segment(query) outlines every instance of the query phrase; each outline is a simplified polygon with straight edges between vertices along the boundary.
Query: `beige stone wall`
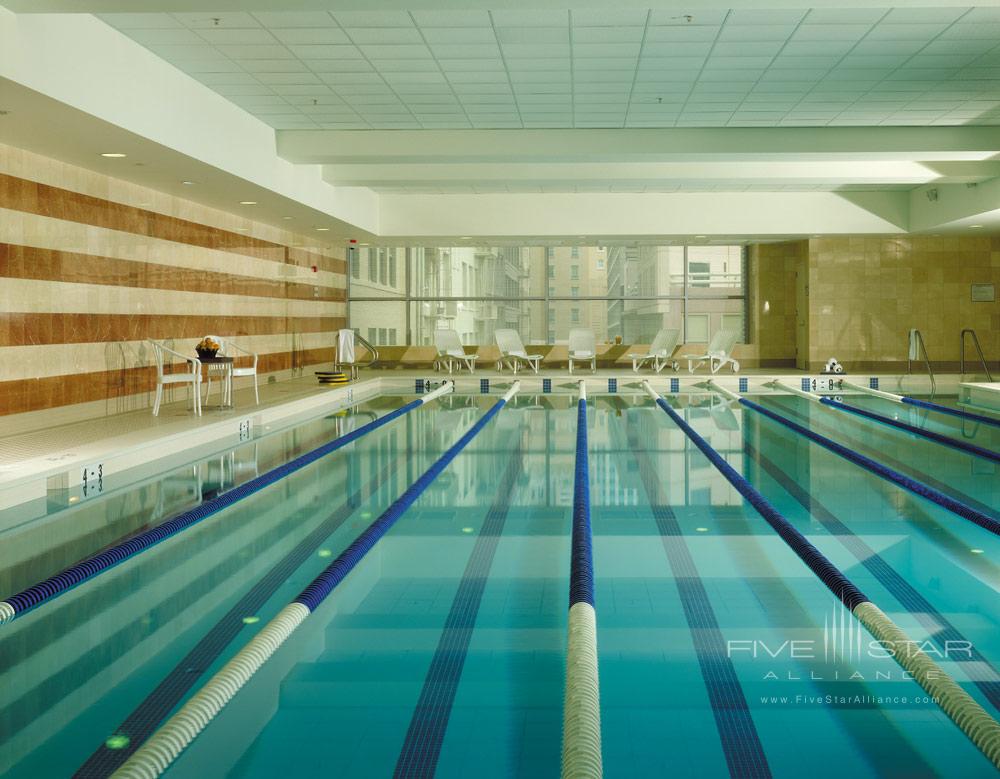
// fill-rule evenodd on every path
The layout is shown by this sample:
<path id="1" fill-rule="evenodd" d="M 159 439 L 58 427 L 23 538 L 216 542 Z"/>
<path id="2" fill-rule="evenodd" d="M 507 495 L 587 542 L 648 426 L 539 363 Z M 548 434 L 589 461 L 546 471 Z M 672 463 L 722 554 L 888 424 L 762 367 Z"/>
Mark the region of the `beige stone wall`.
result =
<path id="1" fill-rule="evenodd" d="M 757 363 L 762 368 L 794 367 L 796 358 L 796 272 L 805 269 L 808 256 L 808 243 L 804 241 L 785 242 L 751 245 L 749 257 L 748 301 L 750 345 L 756 349 Z"/>
<path id="2" fill-rule="evenodd" d="M 993 283 L 1000 290 L 1000 236 L 944 237 L 898 236 L 822 238 L 809 240 L 809 368 L 819 369 L 829 356 L 835 356 L 851 370 L 905 370 L 908 329 L 920 329 L 935 369 L 956 370 L 959 358 L 959 332 L 964 328 L 975 328 L 988 359 L 1000 360 L 1000 303 L 972 303 L 971 283 Z"/>

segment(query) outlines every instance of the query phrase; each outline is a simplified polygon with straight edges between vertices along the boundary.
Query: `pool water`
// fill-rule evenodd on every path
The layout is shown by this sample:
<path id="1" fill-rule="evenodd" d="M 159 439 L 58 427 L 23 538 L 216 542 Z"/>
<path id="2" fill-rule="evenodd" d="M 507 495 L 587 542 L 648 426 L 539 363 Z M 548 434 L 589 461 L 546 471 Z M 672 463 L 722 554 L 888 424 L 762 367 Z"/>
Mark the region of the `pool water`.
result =
<path id="1" fill-rule="evenodd" d="M 352 776 L 551 777 L 559 774 L 576 427 L 576 394 L 520 394 L 496 416 L 171 767 L 169 777 Z M 899 666 L 870 645 L 872 639 L 672 422 L 642 394 L 592 396 L 588 424 L 604 766 L 607 777 L 678 776 L 992 776 L 994 768 Z M 9 777 L 104 776 L 233 655 L 497 401 L 494 395 L 450 395 L 431 402 L 0 628 L 0 771 Z M 748 409 L 703 394 L 670 398 L 683 417 L 832 561 L 995 717 L 1000 703 L 1000 574 L 998 537 L 849 463 Z M 17 553 L 2 578 L 4 597 L 130 534 L 409 401 L 390 396 L 363 404 L 342 417 L 319 419 L 72 509 L 74 530 L 60 530 L 61 510 L 0 535 Z M 764 396 L 759 403 L 996 517 L 1000 490 L 994 463 L 796 397 Z M 873 399 L 848 397 L 848 402 L 999 451 L 1000 429 Z"/>

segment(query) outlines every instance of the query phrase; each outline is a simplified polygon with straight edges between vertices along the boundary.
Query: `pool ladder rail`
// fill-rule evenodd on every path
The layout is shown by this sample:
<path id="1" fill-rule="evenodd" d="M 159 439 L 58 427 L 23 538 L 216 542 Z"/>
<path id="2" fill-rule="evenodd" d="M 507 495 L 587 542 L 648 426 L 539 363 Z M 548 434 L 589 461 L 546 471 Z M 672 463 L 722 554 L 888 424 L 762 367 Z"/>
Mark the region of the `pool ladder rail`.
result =
<path id="1" fill-rule="evenodd" d="M 913 328 L 909 330 L 908 342 L 907 374 L 912 374 L 912 362 L 919 359 L 922 352 L 924 362 L 930 378 L 931 384 L 932 396 L 936 388 L 936 381 L 932 370 L 928 352 L 922 335 L 918 329 Z"/>
<path id="2" fill-rule="evenodd" d="M 971 335 L 972 341 L 984 370 L 988 382 L 993 382 L 993 378 L 990 371 L 976 332 L 970 328 L 966 328 L 961 331 L 960 338 L 960 372 L 963 376 L 966 372 L 966 361 L 965 357 L 966 335 Z"/>

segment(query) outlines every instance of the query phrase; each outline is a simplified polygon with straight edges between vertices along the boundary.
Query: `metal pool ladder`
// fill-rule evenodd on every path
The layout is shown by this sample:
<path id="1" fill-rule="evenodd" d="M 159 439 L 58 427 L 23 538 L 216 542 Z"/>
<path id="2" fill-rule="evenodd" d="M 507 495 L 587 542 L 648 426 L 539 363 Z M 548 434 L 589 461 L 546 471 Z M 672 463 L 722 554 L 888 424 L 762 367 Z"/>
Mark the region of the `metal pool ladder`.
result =
<path id="1" fill-rule="evenodd" d="M 921 351 L 931 382 L 931 390 L 933 395 L 936 388 L 936 382 L 931 367 L 929 358 L 923 338 L 919 330 L 915 328 L 909 330 L 908 369 L 908 374 L 912 374 L 912 362 L 920 358 Z"/>
<path id="2" fill-rule="evenodd" d="M 960 339 L 961 342 L 960 347 L 960 373 L 964 375 L 966 362 L 965 357 L 966 335 L 971 335 L 973 344 L 975 348 L 986 375 L 988 381 L 992 383 L 993 379 L 979 341 L 974 329 L 969 328 L 961 330 Z"/>

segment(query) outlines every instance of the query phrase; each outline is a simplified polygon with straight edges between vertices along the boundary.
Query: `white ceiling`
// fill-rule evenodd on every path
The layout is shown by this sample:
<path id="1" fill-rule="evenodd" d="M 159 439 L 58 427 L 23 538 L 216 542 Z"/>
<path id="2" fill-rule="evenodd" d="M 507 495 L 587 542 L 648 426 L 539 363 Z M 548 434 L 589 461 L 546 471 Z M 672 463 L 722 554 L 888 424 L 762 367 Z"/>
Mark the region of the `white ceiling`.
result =
<path id="1" fill-rule="evenodd" d="M 277 129 L 372 129 L 914 125 L 1000 124 L 1000 8 L 911 7 L 862 9 L 694 10 L 689 17 L 674 10 L 619 9 L 554 11 L 536 10 L 133 13 L 104 14 L 101 19 Z"/>

